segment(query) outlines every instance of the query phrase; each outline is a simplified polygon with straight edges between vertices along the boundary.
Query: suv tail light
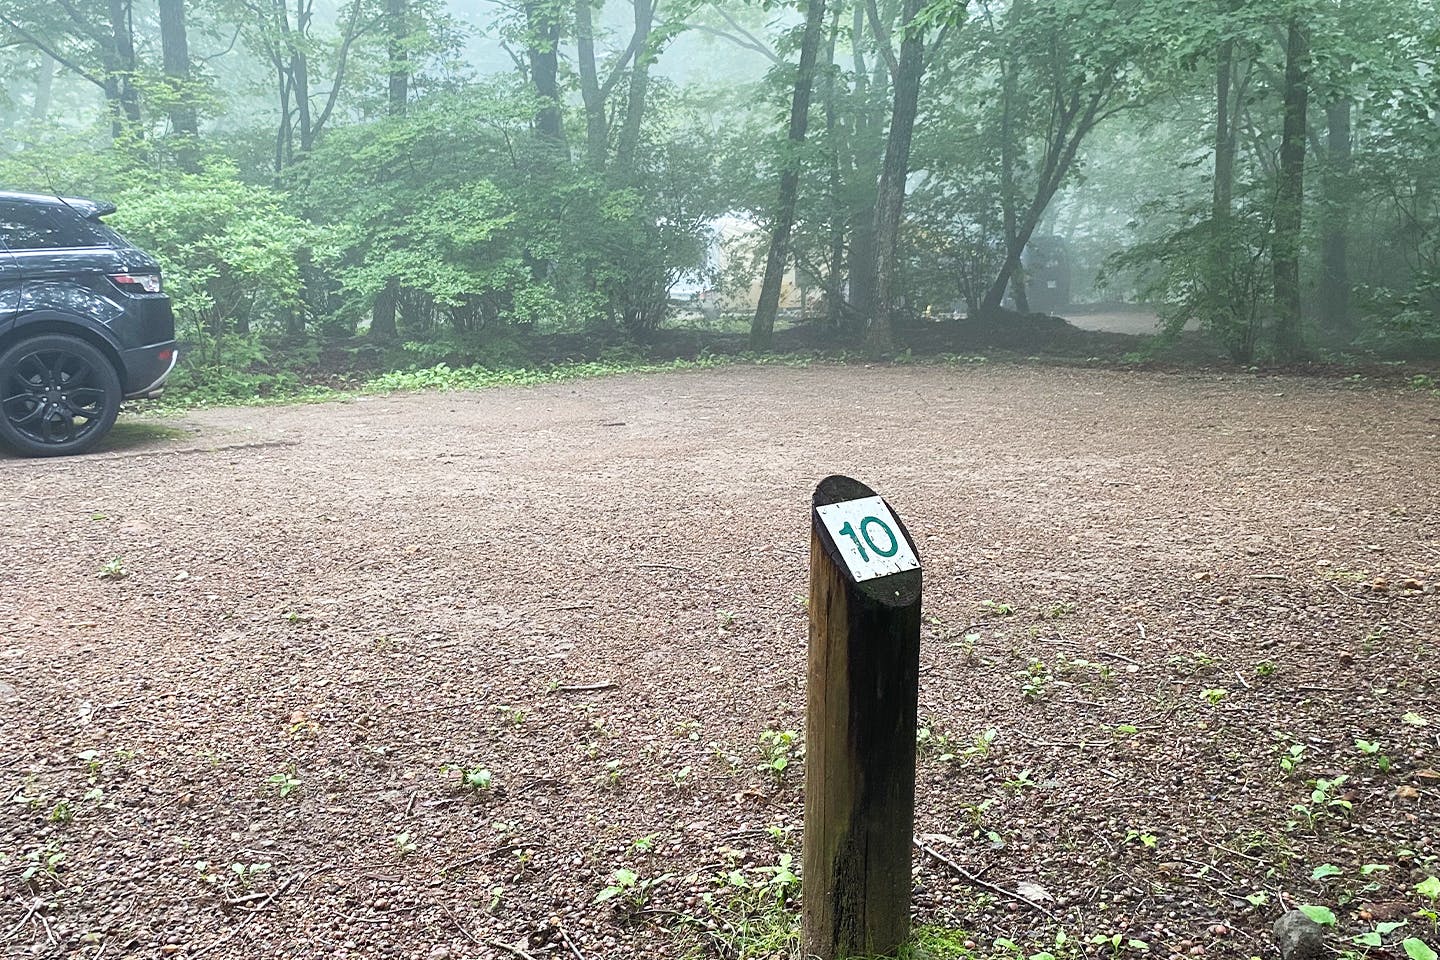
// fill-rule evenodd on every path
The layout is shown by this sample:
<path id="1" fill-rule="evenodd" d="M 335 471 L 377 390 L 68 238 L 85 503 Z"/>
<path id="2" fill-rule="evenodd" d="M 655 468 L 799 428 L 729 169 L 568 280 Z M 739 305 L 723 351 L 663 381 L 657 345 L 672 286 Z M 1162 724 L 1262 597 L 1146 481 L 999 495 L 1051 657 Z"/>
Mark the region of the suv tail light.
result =
<path id="1" fill-rule="evenodd" d="M 130 294 L 159 293 L 163 290 L 160 274 L 133 274 L 123 273 L 121 274 L 110 275 L 110 279 L 122 290 Z"/>

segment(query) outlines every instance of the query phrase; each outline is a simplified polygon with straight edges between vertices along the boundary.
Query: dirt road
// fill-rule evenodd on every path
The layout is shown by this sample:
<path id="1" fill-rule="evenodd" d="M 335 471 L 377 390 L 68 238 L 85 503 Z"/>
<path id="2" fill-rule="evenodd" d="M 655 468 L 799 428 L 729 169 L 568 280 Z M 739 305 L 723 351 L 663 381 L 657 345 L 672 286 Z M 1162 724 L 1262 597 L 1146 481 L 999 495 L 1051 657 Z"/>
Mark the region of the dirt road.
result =
<path id="1" fill-rule="evenodd" d="M 1351 934 L 1362 902 L 1418 907 L 1415 887 L 1440 858 L 1439 726 L 1440 401 L 1425 394 L 1284 379 L 1184 377 L 981 364 L 967 366 L 734 368 L 471 394 L 422 394 L 308 406 L 203 411 L 180 424 L 188 433 L 65 461 L 0 460 L 0 947 L 18 956 L 381 956 L 653 958 L 723 955 L 742 916 L 774 933 L 775 867 L 799 850 L 802 762 L 778 781 L 760 769 L 763 730 L 803 731 L 807 506 L 813 483 L 830 472 L 850 472 L 889 496 L 916 535 L 926 575 L 918 831 L 933 848 L 1006 890 L 1035 883 L 1074 943 L 1111 933 L 1148 942 L 1154 955 L 1261 955 L 1282 901 L 1332 905 Z M 1056 923 L 916 856 L 919 919 L 970 929 L 983 951 L 1000 935 L 1053 952 Z M 594 900 L 622 868 L 637 878 L 606 904 Z"/>

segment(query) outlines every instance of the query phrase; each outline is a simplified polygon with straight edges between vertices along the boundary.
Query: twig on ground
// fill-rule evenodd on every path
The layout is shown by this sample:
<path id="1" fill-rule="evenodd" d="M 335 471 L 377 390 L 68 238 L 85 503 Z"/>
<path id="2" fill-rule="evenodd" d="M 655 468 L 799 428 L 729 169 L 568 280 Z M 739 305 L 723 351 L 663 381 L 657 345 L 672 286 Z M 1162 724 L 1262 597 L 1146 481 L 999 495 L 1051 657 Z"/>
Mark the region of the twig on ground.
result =
<path id="1" fill-rule="evenodd" d="M 3 938 L 0 938 L 0 942 L 7 942 L 35 915 L 39 907 L 43 905 L 43 900 L 37 898 L 30 906 L 28 910 L 22 918 L 7 932 Z"/>
<path id="2" fill-rule="evenodd" d="M 612 689 L 620 686 L 619 681 L 609 681 L 589 684 L 567 685 L 560 685 L 555 688 L 557 692 L 563 693 L 580 692 L 588 692 Z"/>
<path id="3" fill-rule="evenodd" d="M 1262 580 L 1270 580 L 1283 581 L 1289 579 L 1286 575 L 1280 574 L 1256 574 L 1254 575 L 1250 575 L 1249 579 Z"/>
<path id="4" fill-rule="evenodd" d="M 584 956 L 565 930 L 561 926 L 560 931 L 562 939 L 569 948 L 577 960 L 585 960 Z"/>
<path id="5" fill-rule="evenodd" d="M 1251 685 L 1245 679 L 1240 670 L 1236 669 L 1235 672 L 1237 679 L 1246 690 L 1251 689 Z"/>
<path id="6" fill-rule="evenodd" d="M 1108 657 L 1139 667 L 1144 666 L 1141 663 L 1125 655 L 1106 650 L 1102 650 L 1096 649 L 1096 655 Z"/>
<path id="7" fill-rule="evenodd" d="M 418 790 L 412 791 L 404 813 L 407 818 L 411 816 L 418 796 Z"/>
<path id="8" fill-rule="evenodd" d="M 687 568 L 673 564 L 655 563 L 642 563 L 635 565 L 639 568 L 646 569 L 658 569 L 681 570 L 686 570 Z"/>
<path id="9" fill-rule="evenodd" d="M 572 611 L 589 609 L 593 609 L 595 605 L 592 603 L 580 603 L 549 608 L 554 611 Z"/>
<path id="10" fill-rule="evenodd" d="M 487 945 L 506 951 L 523 960 L 535 960 L 533 955 L 521 948 L 498 940 L 490 940 Z M 465 932 L 462 927 L 462 932 Z"/>
<path id="11" fill-rule="evenodd" d="M 1270 866 L 1270 862 L 1264 859 L 1260 858 L 1216 844 L 1212 841 L 1212 845 L 1217 849 L 1235 856 L 1263 865 Z"/>
<path id="12" fill-rule="evenodd" d="M 325 865 L 311 870 L 302 875 L 293 875 L 280 885 L 254 907 L 246 909 L 244 918 L 238 923 L 224 936 L 201 948 L 190 955 L 192 959 L 213 951 L 231 940 L 259 913 L 278 897 L 292 888 L 307 882 L 318 874 L 336 869 L 335 865 Z"/>
<path id="13" fill-rule="evenodd" d="M 1013 891 L 991 884 L 965 869 L 955 862 L 923 844 L 917 839 L 912 842 L 921 852 L 928 855 L 942 863 L 971 884 L 1006 898 L 1029 906 L 1053 921 L 1058 921 L 1057 917 L 1042 905 Z"/>

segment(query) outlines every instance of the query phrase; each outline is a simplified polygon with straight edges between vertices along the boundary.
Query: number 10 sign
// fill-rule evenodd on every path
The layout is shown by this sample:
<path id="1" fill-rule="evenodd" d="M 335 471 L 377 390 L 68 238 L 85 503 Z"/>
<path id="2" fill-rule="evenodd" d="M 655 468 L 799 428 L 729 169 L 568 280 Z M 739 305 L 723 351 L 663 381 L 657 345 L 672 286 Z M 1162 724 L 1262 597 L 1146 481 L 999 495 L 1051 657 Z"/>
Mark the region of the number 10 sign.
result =
<path id="1" fill-rule="evenodd" d="M 855 581 L 861 582 L 919 568 L 921 564 L 901 530 L 901 525 L 881 497 L 871 496 L 816 507 L 817 512 Z"/>

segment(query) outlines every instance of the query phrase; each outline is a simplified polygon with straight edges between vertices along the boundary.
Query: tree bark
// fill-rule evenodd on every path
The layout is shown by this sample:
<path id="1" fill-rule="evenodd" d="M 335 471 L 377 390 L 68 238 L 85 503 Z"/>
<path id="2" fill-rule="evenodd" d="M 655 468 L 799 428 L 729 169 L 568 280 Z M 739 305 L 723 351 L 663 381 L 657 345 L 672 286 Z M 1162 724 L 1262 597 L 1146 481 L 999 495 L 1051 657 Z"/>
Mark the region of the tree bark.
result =
<path id="1" fill-rule="evenodd" d="M 898 290 L 899 238 L 913 133 L 924 66 L 924 33 L 914 27 L 914 20 L 924 5 L 924 0 L 905 0 L 902 12 L 902 37 L 894 78 L 894 100 L 876 200 L 876 279 L 874 303 L 866 336 L 866 351 L 875 356 L 894 348 L 893 313 Z"/>
<path id="2" fill-rule="evenodd" d="M 408 107 L 408 88 L 409 72 L 407 43 L 409 35 L 407 0 L 386 0 L 387 52 L 389 75 L 387 110 L 389 118 L 405 117 Z M 400 285 L 398 278 L 391 277 L 377 295 L 373 305 L 369 336 L 377 340 L 392 341 L 398 338 L 397 308 Z"/>
<path id="3" fill-rule="evenodd" d="M 1008 48 L 1001 53 L 1000 71 L 1002 76 L 1000 148 L 1001 156 L 1001 198 L 1003 232 L 1007 251 L 1015 246 L 1018 234 L 1017 215 L 1018 198 L 1015 171 L 1017 148 L 1014 116 L 1018 94 L 1018 60 Z M 1019 313 L 1029 313 L 1022 267 L 1016 267 L 1011 283 L 1012 295 Z M 1012 27 L 1024 16 L 1024 0 L 1014 0 L 1008 16 Z"/>
<path id="4" fill-rule="evenodd" d="M 840 159 L 837 93 L 837 72 L 834 68 L 834 58 L 841 10 L 838 4 L 833 10 L 827 43 L 823 97 L 826 140 L 828 147 L 828 182 L 830 213 L 829 253 L 825 279 L 826 323 L 833 328 L 839 325 L 842 296 L 842 280 L 844 265 L 846 216 L 843 200 Z"/>
<path id="5" fill-rule="evenodd" d="M 542 102 L 535 119 L 537 133 L 545 140 L 555 145 L 564 144 L 564 138 L 558 79 L 558 51 L 560 24 L 543 0 L 528 0 L 524 6 L 529 37 L 527 55 L 534 89 Z"/>
<path id="6" fill-rule="evenodd" d="M 865 60 L 861 39 L 865 34 L 865 18 L 864 3 L 856 2 L 852 27 L 852 41 L 855 79 L 853 120 L 851 180 L 863 199 L 852 206 L 849 220 L 848 301 L 853 313 L 868 319 L 870 306 L 874 301 L 875 277 L 875 191 L 878 181 L 879 151 L 874 148 L 880 142 L 878 110 L 872 100 L 871 89 L 882 90 L 886 75 L 880 58 L 873 66 L 873 78 Z"/>
<path id="7" fill-rule="evenodd" d="M 1299 262 L 1301 239 L 1308 90 L 1308 42 L 1298 19 L 1292 19 L 1288 27 L 1284 87 L 1284 112 L 1273 236 L 1273 258 L 1276 358 L 1283 362 L 1295 361 L 1302 349 Z"/>
<path id="8" fill-rule="evenodd" d="M 402 117 L 406 115 L 408 105 L 410 72 L 408 43 L 410 35 L 408 16 L 408 0 L 386 0 L 388 83 L 387 109 L 389 117 Z"/>
<path id="9" fill-rule="evenodd" d="M 576 0 L 576 24 L 577 64 L 586 121 L 586 155 L 591 168 L 598 173 L 604 170 L 608 152 L 608 121 L 596 64 L 592 0 Z"/>
<path id="10" fill-rule="evenodd" d="M 1338 337 L 1347 338 L 1352 335 L 1350 300 L 1351 295 L 1348 260 L 1349 180 L 1352 168 L 1351 121 L 1352 103 L 1346 99 L 1327 106 L 1327 153 L 1324 171 L 1324 193 L 1319 310 L 1320 320 L 1327 332 Z"/>
<path id="11" fill-rule="evenodd" d="M 195 172 L 198 165 L 195 140 L 198 133 L 198 117 L 189 92 L 190 69 L 184 4 L 186 0 L 158 0 L 160 21 L 163 70 L 171 89 L 172 104 L 169 111 L 172 133 L 179 141 L 176 152 L 177 165 L 185 172 Z"/>
<path id="12" fill-rule="evenodd" d="M 800 175 L 799 152 L 804 144 L 808 122 L 808 113 L 821 40 L 824 32 L 825 0 L 808 0 L 790 119 L 776 212 L 759 301 L 752 323 L 750 342 L 753 350 L 767 350 L 772 346 L 774 325 L 777 314 L 783 276 L 788 260 L 790 235 L 793 227 Z"/>
<path id="13" fill-rule="evenodd" d="M 41 53 L 37 74 L 35 98 L 31 110 L 31 119 L 38 121 L 45 121 L 49 116 L 53 95 L 53 85 L 56 69 L 56 61 L 47 54 Z"/>
<path id="14" fill-rule="evenodd" d="M 633 176 L 641 135 L 641 126 L 647 101 L 650 78 L 649 70 L 653 58 L 649 46 L 656 8 L 655 0 L 634 0 L 634 63 L 631 71 L 625 114 L 617 144 L 616 163 L 622 176 Z"/>
<path id="15" fill-rule="evenodd" d="M 138 89 L 135 83 L 136 61 L 131 20 L 131 6 L 129 0 L 109 0 L 108 7 L 111 35 L 111 45 L 108 58 L 106 91 L 115 114 L 112 123 L 112 132 L 118 137 L 127 132 L 139 138 L 143 132 L 140 127 L 141 116 Z"/>

